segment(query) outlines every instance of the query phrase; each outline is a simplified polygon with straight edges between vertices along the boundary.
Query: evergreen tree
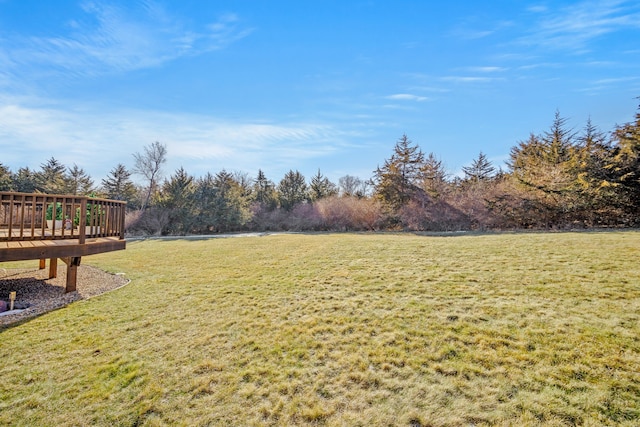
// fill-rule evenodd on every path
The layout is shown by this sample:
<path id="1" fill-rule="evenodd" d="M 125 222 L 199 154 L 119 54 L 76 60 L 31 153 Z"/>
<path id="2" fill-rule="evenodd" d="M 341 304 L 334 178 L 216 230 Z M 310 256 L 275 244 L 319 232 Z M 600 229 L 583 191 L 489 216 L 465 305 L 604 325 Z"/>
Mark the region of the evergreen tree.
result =
<path id="1" fill-rule="evenodd" d="M 182 234 L 190 232 L 195 217 L 194 212 L 195 198 L 194 200 L 195 190 L 194 179 L 181 167 L 167 180 L 163 184 L 158 199 L 158 206 L 168 210 L 169 220 L 166 232 L 173 234 Z"/>
<path id="2" fill-rule="evenodd" d="M 613 134 L 614 145 L 612 159 L 607 167 L 612 171 L 613 177 L 613 183 L 618 189 L 621 205 L 628 214 L 628 223 L 636 225 L 640 223 L 640 107 L 635 116 L 635 122 L 625 124 L 616 128 Z"/>
<path id="3" fill-rule="evenodd" d="M 262 170 L 259 170 L 253 186 L 253 198 L 262 208 L 270 211 L 276 208 L 278 203 L 277 195 L 274 183 L 268 179 Z"/>
<path id="4" fill-rule="evenodd" d="M 374 173 L 373 181 L 375 196 L 391 209 L 396 211 L 408 203 L 419 188 L 417 184 L 419 184 L 421 176 L 421 172 L 424 162 L 424 155 L 417 145 L 413 144 L 405 134 L 395 144 L 394 151 L 391 157 L 386 160 L 383 167 L 378 167 Z"/>
<path id="5" fill-rule="evenodd" d="M 135 185 L 131 179 L 131 172 L 129 172 L 123 164 L 119 164 L 111 170 L 106 178 L 101 181 L 102 185 L 102 190 L 107 198 L 115 200 L 119 200 L 126 201 L 130 208 L 133 208 L 137 197 L 138 191 Z"/>
<path id="6" fill-rule="evenodd" d="M 211 173 L 207 173 L 205 176 L 197 180 L 196 185 L 196 196 L 195 194 L 197 216 L 196 229 L 199 233 L 214 231 L 217 220 L 217 189 L 214 177 Z"/>
<path id="7" fill-rule="evenodd" d="M 319 168 L 317 174 L 311 178 L 311 182 L 309 188 L 309 195 L 311 201 L 316 201 L 328 197 L 333 196 L 337 194 L 337 189 L 335 185 L 328 178 L 323 176 Z"/>
<path id="8" fill-rule="evenodd" d="M 545 147 L 545 159 L 548 163 L 558 165 L 575 160 L 574 140 L 577 134 L 572 130 L 566 128 L 567 119 L 562 117 L 558 111 L 556 111 L 552 125 L 548 131 L 544 132 L 540 139 Z"/>
<path id="9" fill-rule="evenodd" d="M 465 175 L 465 180 L 474 183 L 478 183 L 488 181 L 494 177 L 495 169 L 484 153 L 480 152 L 478 158 L 473 160 L 471 165 L 467 167 L 463 167 L 462 169 Z"/>
<path id="10" fill-rule="evenodd" d="M 198 214 L 197 228 L 201 232 L 240 230 L 251 218 L 250 203 L 251 197 L 247 189 L 248 184 L 239 181 L 234 175 L 223 170 L 214 176 L 208 173 L 197 182 L 196 203 Z"/>
<path id="11" fill-rule="evenodd" d="M 531 135 L 529 140 L 520 143 L 511 149 L 509 165 L 513 177 L 524 187 L 530 197 L 524 205 L 528 205 L 530 211 L 538 212 L 539 225 L 550 227 L 577 220 L 582 216 L 582 205 L 580 197 L 578 176 L 579 172 L 579 149 L 575 142 L 575 133 L 565 128 L 566 122 L 557 111 L 551 129 L 540 136 Z"/>
<path id="12" fill-rule="evenodd" d="M 66 171 L 66 167 L 52 156 L 47 162 L 41 164 L 41 169 L 35 174 L 35 186 L 37 191 L 50 194 L 60 194 L 64 193 L 65 187 Z"/>
<path id="13" fill-rule="evenodd" d="M 420 186 L 422 190 L 432 198 L 439 198 L 445 194 L 447 185 L 447 173 L 441 161 L 437 159 L 434 153 L 430 152 L 427 156 L 420 170 Z"/>
<path id="14" fill-rule="evenodd" d="M 250 177 L 248 173 L 239 171 L 235 171 L 232 175 L 234 180 L 237 184 L 238 188 L 238 193 L 239 197 L 243 200 L 243 203 L 253 201 L 253 181 Z"/>
<path id="15" fill-rule="evenodd" d="M 13 186 L 13 181 L 11 172 L 9 168 L 5 166 L 0 162 L 0 191 L 11 191 Z"/>
<path id="16" fill-rule="evenodd" d="M 20 170 L 12 176 L 13 182 L 12 187 L 14 191 L 19 192 L 28 193 L 32 193 L 36 191 L 37 185 L 37 177 L 36 173 L 31 170 L 27 167 L 18 169 Z"/>
<path id="17" fill-rule="evenodd" d="M 216 231 L 236 230 L 245 224 L 251 218 L 250 205 L 250 195 L 247 191 L 246 186 L 237 180 L 234 175 L 224 170 L 215 175 L 213 182 L 216 189 L 215 207 L 216 217 Z"/>
<path id="18" fill-rule="evenodd" d="M 618 214 L 615 210 L 617 196 L 615 187 L 609 183 L 613 180 L 611 171 L 607 166 L 611 161 L 613 151 L 608 137 L 594 125 L 589 118 L 581 135 L 577 138 L 578 142 L 576 150 L 578 159 L 577 186 L 576 190 L 579 194 L 582 206 L 580 210 L 584 212 L 585 222 L 591 226 L 598 224 L 602 225 L 615 223 L 614 219 Z"/>
<path id="19" fill-rule="evenodd" d="M 612 154 L 612 147 L 605 134 L 592 124 L 590 117 L 586 124 L 582 135 L 578 136 L 578 154 L 581 174 L 581 178 L 590 179 L 597 185 L 608 178 L 606 168 Z M 587 184 L 585 181 L 585 185 L 591 186 L 594 184 Z"/>
<path id="20" fill-rule="evenodd" d="M 88 195 L 92 193 L 94 183 L 90 176 L 81 168 L 74 164 L 73 167 L 69 168 L 64 180 L 63 192 L 66 194 L 81 195 Z"/>
<path id="21" fill-rule="evenodd" d="M 174 209 L 178 208 L 182 209 L 187 208 L 193 203 L 194 185 L 194 179 L 181 167 L 167 180 L 164 181 L 158 200 L 158 204 L 166 208 Z"/>
<path id="22" fill-rule="evenodd" d="M 278 193 L 280 205 L 285 210 L 290 211 L 298 204 L 307 201 L 307 185 L 304 177 L 300 172 L 296 171 L 290 170 L 279 183 L 278 188 Z"/>
<path id="23" fill-rule="evenodd" d="M 578 161 L 577 151 L 573 143 L 574 134 L 562 128 L 565 122 L 556 112 L 556 117 L 550 131 L 541 136 L 530 135 L 529 140 L 520 143 L 511 149 L 509 167 L 516 178 L 522 183 L 530 188 L 539 190 L 549 195 L 559 195 L 573 191 L 576 182 Z"/>

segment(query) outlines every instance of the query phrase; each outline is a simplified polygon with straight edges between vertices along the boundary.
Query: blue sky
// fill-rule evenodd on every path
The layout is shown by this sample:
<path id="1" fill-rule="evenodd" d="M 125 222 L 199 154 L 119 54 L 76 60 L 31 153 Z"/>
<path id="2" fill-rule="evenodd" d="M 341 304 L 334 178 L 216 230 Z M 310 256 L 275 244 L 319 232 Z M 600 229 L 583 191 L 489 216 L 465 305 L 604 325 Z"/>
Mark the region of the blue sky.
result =
<path id="1" fill-rule="evenodd" d="M 581 130 L 588 118 L 605 132 L 633 119 L 640 94 L 640 3 L 634 1 L 466 1 L 252 0 L 240 1 L 170 0 L 82 1 L 0 0 L 0 162 L 14 170 L 26 166 L 36 169 L 50 157 L 82 167 L 99 183 L 118 162 L 133 167 L 133 154 L 156 140 L 168 146 L 167 177 L 181 166 L 194 176 L 222 170 L 247 172 L 253 178 L 260 168 L 277 183 L 289 169 L 298 170 L 309 179 L 318 169 L 335 182 L 347 173 L 365 179 L 391 154 L 395 141 L 405 133 L 427 153 L 433 152 L 453 175 L 484 151 L 497 167 L 503 165 L 512 146 L 534 133 L 547 131 L 557 109 L 571 127 Z"/>

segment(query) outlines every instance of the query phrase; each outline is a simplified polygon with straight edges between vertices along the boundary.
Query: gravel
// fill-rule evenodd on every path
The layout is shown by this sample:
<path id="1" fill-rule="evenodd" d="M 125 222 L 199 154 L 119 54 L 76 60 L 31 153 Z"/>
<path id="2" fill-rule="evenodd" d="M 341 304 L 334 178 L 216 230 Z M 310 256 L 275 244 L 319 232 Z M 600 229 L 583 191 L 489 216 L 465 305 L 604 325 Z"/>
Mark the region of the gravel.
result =
<path id="1" fill-rule="evenodd" d="M 45 270 L 33 269 L 6 269 L 0 268 L 0 300 L 5 300 L 9 306 L 9 293 L 15 291 L 16 297 L 14 308 L 24 310 L 14 313 L 8 312 L 0 313 L 0 328 L 8 326 L 40 315 L 46 312 L 63 307 L 75 301 L 89 298 L 123 286 L 129 282 L 123 274 L 111 274 L 90 266 L 79 266 L 77 276 L 77 291 L 65 293 L 66 275 L 66 267 L 65 263 L 59 263 L 58 270 L 58 278 L 48 279 L 48 266 Z"/>

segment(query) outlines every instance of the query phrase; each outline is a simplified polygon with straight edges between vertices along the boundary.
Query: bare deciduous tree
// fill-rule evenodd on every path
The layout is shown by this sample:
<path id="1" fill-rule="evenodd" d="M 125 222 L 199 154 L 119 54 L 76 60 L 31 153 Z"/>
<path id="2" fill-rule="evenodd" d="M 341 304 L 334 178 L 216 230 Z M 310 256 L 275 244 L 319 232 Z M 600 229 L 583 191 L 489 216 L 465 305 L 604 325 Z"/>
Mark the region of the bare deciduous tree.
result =
<path id="1" fill-rule="evenodd" d="M 162 166 L 166 161 L 166 157 L 167 151 L 166 146 L 157 141 L 144 147 L 144 153 L 133 153 L 135 163 L 133 171 L 137 174 L 142 175 L 146 180 L 148 184 L 146 194 L 141 206 L 141 211 L 146 208 L 153 193 L 156 190 L 157 184 L 161 177 L 162 173 Z"/>

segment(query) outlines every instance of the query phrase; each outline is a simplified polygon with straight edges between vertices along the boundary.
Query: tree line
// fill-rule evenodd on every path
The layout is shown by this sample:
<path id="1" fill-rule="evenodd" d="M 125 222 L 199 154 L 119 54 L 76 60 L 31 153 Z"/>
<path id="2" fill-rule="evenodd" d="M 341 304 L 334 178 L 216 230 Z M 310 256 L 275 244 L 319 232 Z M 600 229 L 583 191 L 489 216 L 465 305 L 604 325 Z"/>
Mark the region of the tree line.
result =
<path id="1" fill-rule="evenodd" d="M 278 183 L 271 180 L 260 169 L 255 177 L 239 172 L 220 171 L 195 178 L 182 168 L 165 178 L 162 171 L 168 152 L 163 144 L 155 142 L 134 155 L 134 167 L 130 170 L 120 163 L 97 185 L 87 173 L 76 165 L 67 167 L 52 157 L 35 170 L 24 167 L 13 172 L 0 163 L 0 190 L 9 191 L 88 195 L 128 201 L 127 232 L 134 234 L 184 234 L 256 230 L 368 230 L 391 229 L 423 231 L 502 229 L 551 229 L 610 227 L 636 227 L 640 225 L 640 108 L 633 122 L 617 126 L 609 133 L 602 132 L 588 120 L 581 132 L 568 128 L 566 119 L 557 112 L 549 129 L 539 134 L 532 134 L 512 147 L 505 169 L 495 167 L 482 151 L 462 172 L 463 176 L 451 176 L 434 153 L 425 153 L 404 134 L 396 141 L 391 156 L 375 169 L 367 180 L 347 175 L 334 184 L 318 170 L 308 181 L 298 170 L 289 170 Z M 142 178 L 142 184 L 136 184 L 131 178 L 135 174 Z"/>

